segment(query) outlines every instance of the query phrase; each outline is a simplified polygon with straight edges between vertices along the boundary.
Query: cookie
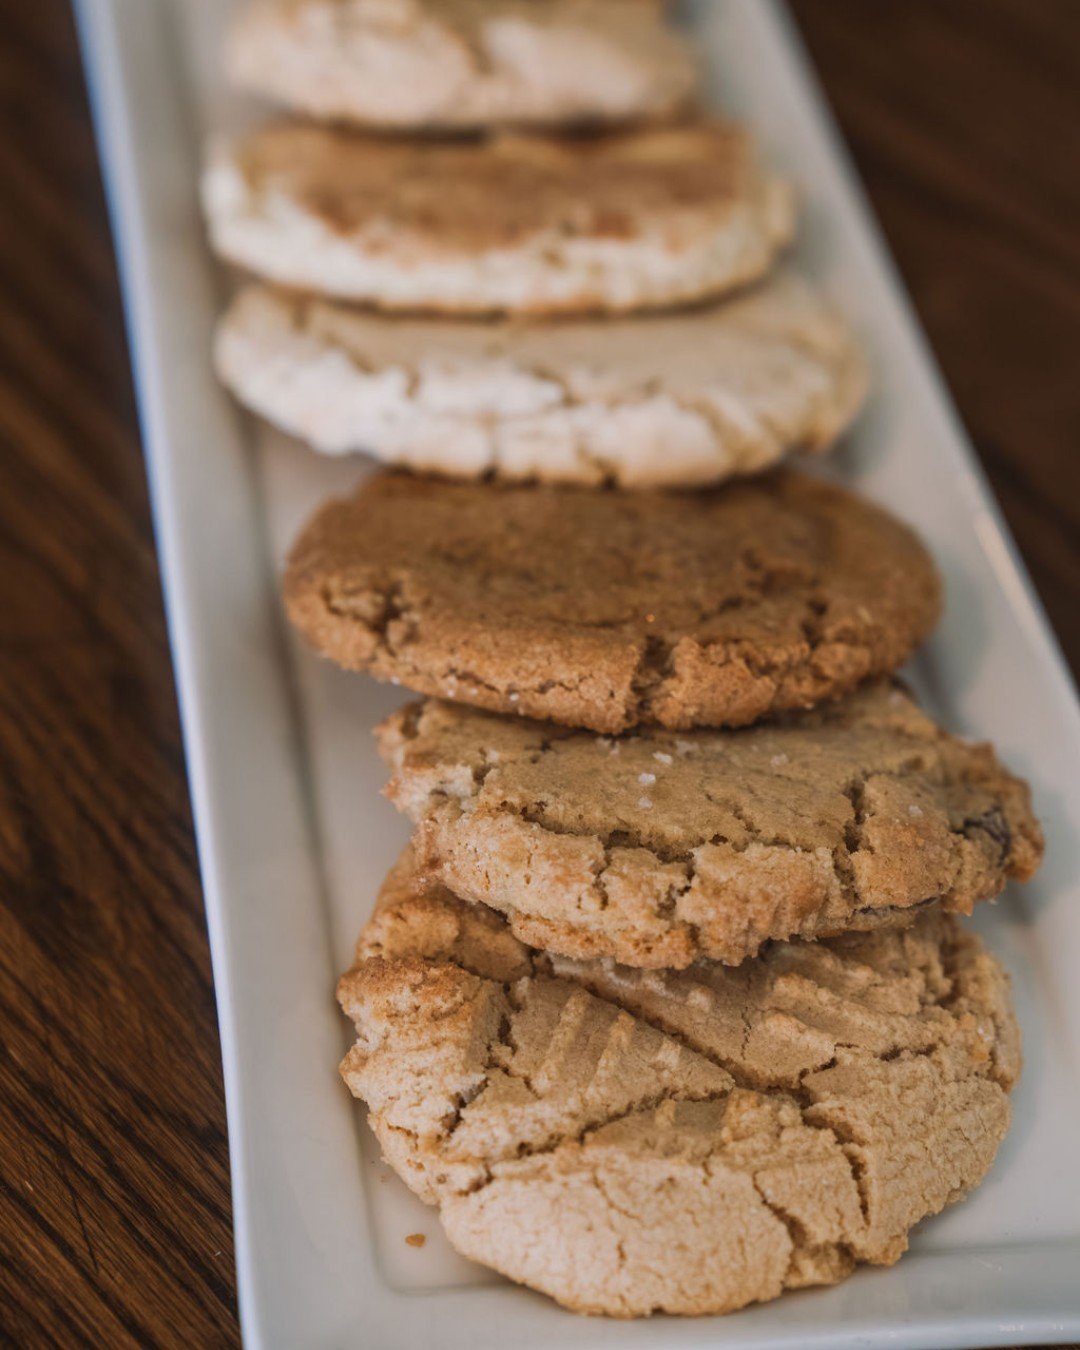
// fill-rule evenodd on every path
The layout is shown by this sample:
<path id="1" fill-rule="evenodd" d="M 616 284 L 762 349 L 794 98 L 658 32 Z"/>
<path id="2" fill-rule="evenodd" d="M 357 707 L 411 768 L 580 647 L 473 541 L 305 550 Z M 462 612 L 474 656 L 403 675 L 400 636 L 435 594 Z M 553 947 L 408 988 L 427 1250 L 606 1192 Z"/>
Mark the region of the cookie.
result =
<path id="1" fill-rule="evenodd" d="M 867 677 L 897 668 L 937 622 L 940 586 L 932 561 L 914 535 L 884 511 L 837 487 L 782 471 L 693 494 L 583 490 L 571 487 L 455 483 L 382 472 L 368 479 L 351 498 L 324 506 L 302 532 L 288 563 L 283 590 L 290 617 L 314 648 L 344 665 L 418 690 L 487 708 L 615 733 L 642 723 L 676 728 L 742 724 L 841 694 Z"/>
<path id="2" fill-rule="evenodd" d="M 231 33 L 227 53 L 228 72 L 238 85 L 311 116 L 391 129 L 464 130 L 503 125 L 594 124 L 667 117 L 685 105 L 696 87 L 696 70 L 686 42 L 664 22 L 664 7 L 655 0 L 434 0 L 263 0 L 247 5 Z"/>
<path id="3" fill-rule="evenodd" d="M 622 319 L 519 322 L 395 318 L 252 285 L 238 296 L 219 326 L 215 361 L 223 380 L 248 407 L 327 454 L 366 450 L 381 460 L 443 475 L 590 484 L 612 482 L 627 487 L 704 485 L 765 468 L 789 452 L 826 450 L 854 416 L 865 392 L 865 365 L 847 324 L 803 282 L 786 273 L 733 300 L 684 312 Z"/>
<path id="4" fill-rule="evenodd" d="M 1042 839 L 1026 784 L 1009 774 L 989 748 L 951 737 L 922 713 L 903 690 L 879 682 L 839 702 L 739 731 L 698 731 L 681 736 L 656 729 L 616 740 L 432 701 L 407 706 L 379 728 L 380 751 L 393 770 L 388 795 L 419 827 L 420 852 L 452 891 L 504 913 L 519 939 L 573 958 L 611 957 L 632 966 L 683 968 L 702 956 L 732 965 L 754 955 L 766 941 L 910 924 L 924 904 L 964 913 L 1000 892 L 1009 877 L 1028 879 L 1041 859 Z"/>
<path id="5" fill-rule="evenodd" d="M 736 969 L 701 962 L 685 973 L 643 973 L 607 963 L 553 960 L 518 943 L 497 918 L 418 878 L 406 857 L 359 945 L 356 964 L 339 984 L 339 999 L 358 1032 L 341 1070 L 352 1093 L 364 1099 L 387 1161 L 424 1200 L 437 1205 L 449 1240 L 460 1252 L 579 1311 L 617 1315 L 721 1313 L 799 1287 L 837 1283 L 860 1262 L 890 1265 L 904 1252 L 912 1226 L 961 1197 L 984 1178 L 1009 1124 L 1008 1094 L 1020 1070 L 1019 1038 L 1004 971 L 975 938 L 944 913 L 926 912 L 906 931 L 851 935 L 821 943 L 783 943 Z"/>
<path id="6" fill-rule="evenodd" d="M 707 124 L 596 137 L 530 137 L 503 135 L 483 141 L 384 139 L 309 125 L 275 126 L 213 151 L 202 183 L 212 244 L 223 257 L 278 283 L 386 308 L 459 313 L 625 311 L 705 298 L 761 276 L 793 232 L 793 205 L 789 187 L 759 167 L 749 136 L 736 126 Z"/>

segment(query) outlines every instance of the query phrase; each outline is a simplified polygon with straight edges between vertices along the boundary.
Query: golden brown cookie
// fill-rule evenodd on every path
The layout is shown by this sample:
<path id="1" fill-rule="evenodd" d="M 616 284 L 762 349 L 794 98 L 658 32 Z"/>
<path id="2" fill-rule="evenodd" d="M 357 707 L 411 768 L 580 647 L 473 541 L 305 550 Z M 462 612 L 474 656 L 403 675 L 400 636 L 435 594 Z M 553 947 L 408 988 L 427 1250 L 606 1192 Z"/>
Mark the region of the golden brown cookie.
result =
<path id="1" fill-rule="evenodd" d="M 521 321 L 393 317 L 252 284 L 236 298 L 219 325 L 214 355 L 220 376 L 244 404 L 326 454 L 366 451 L 381 461 L 453 477 L 480 477 L 649 487 L 705 485 L 759 471 L 790 453 L 827 450 L 857 412 L 866 387 L 865 365 L 849 325 L 814 290 L 788 271 L 743 295 L 693 310 L 621 318 Z"/>
<path id="2" fill-rule="evenodd" d="M 693 93 L 696 70 L 686 42 L 664 22 L 664 6 L 654 0 L 460 0 L 248 0 L 229 38 L 229 73 L 239 85 L 310 115 L 389 129 L 467 129 L 509 124 L 547 126 L 664 117 L 676 112 Z"/>
<path id="3" fill-rule="evenodd" d="M 733 969 L 702 962 L 683 974 L 635 971 L 603 962 L 553 961 L 515 941 L 501 920 L 420 879 L 406 855 L 359 944 L 357 962 L 339 984 L 340 1003 L 357 1027 L 357 1042 L 341 1064 L 345 1082 L 364 1101 L 388 1162 L 421 1197 L 438 1206 L 448 1237 L 459 1251 L 580 1311 L 618 1315 L 720 1313 L 797 1288 L 838 1282 L 860 1262 L 890 1265 L 904 1252 L 911 1227 L 982 1181 L 1009 1123 L 1008 1094 L 1020 1069 L 1019 1039 L 1004 972 L 976 939 L 943 913 L 923 913 L 909 930 L 849 936 L 815 944 L 775 944 L 763 958 Z"/>
<path id="4" fill-rule="evenodd" d="M 697 495 L 442 482 L 381 472 L 368 480 L 351 499 L 326 505 L 305 528 L 288 561 L 283 593 L 290 617 L 314 648 L 344 665 L 418 690 L 491 709 L 614 733 L 642 723 L 677 728 L 741 724 L 842 694 L 869 676 L 893 671 L 929 632 L 940 613 L 939 581 L 931 559 L 912 532 L 882 510 L 848 492 L 793 473 L 782 472 Z"/>
<path id="5" fill-rule="evenodd" d="M 710 124 L 594 137 L 529 137 L 506 135 L 480 141 L 379 138 L 309 125 L 274 126 L 212 151 L 202 189 L 213 245 L 226 259 L 284 285 L 368 303 L 381 308 L 466 313 L 572 313 L 645 309 L 714 296 L 763 275 L 793 232 L 794 210 L 789 186 L 760 168 L 748 133 L 734 125 Z"/>
<path id="6" fill-rule="evenodd" d="M 904 691 L 879 683 L 812 711 L 736 731 L 697 731 L 681 736 L 655 729 L 615 740 L 545 724 L 500 717 L 437 701 L 409 705 L 380 727 L 380 748 L 393 773 L 388 795 L 419 827 L 420 851 L 445 883 L 461 897 L 493 907 L 508 918 L 515 935 L 537 947 L 575 957 L 609 956 L 633 966 L 683 968 L 702 956 L 735 965 L 771 939 L 824 937 L 848 930 L 907 925 L 926 903 L 962 914 L 999 893 L 1009 877 L 1028 878 L 1041 859 L 1042 839 L 1026 784 L 1009 774 L 988 747 L 952 738 L 921 712 Z"/>

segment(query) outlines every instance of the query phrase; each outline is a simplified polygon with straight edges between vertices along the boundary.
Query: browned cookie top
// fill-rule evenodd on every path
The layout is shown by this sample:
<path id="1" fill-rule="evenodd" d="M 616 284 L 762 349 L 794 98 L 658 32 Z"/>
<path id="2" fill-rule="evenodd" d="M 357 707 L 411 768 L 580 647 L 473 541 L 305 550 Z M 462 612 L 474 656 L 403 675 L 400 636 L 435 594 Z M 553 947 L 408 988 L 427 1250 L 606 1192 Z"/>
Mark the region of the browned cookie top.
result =
<path id="1" fill-rule="evenodd" d="M 726 212 L 755 168 L 750 137 L 741 127 L 720 123 L 686 129 L 626 133 L 599 137 L 498 137 L 488 142 L 386 139 L 307 125 L 279 125 L 263 130 L 240 144 L 236 158 L 249 179 L 275 188 L 343 234 L 377 225 L 387 231 L 383 247 L 388 253 L 418 247 L 452 257 L 458 249 L 496 248 L 516 244 L 536 231 L 538 221 L 560 220 L 566 230 L 619 239 L 638 232 L 651 211 L 670 217 L 680 208 L 707 206 L 718 213 Z"/>
<path id="2" fill-rule="evenodd" d="M 914 534 L 884 511 L 839 488 L 787 471 L 710 492 L 687 495 L 433 481 L 384 472 L 371 477 L 352 498 L 325 506 L 305 528 L 291 555 L 283 587 L 289 615 L 314 648 L 342 664 L 429 693 L 487 708 L 611 732 L 650 722 L 672 728 L 740 724 L 841 694 L 869 676 L 894 670 L 929 632 L 940 613 L 940 585 L 932 561 Z"/>
<path id="3" fill-rule="evenodd" d="M 227 259 L 284 284 L 396 309 L 417 309 L 465 313 L 627 311 L 714 296 L 763 275 L 794 232 L 794 204 L 788 184 L 762 168 L 744 128 L 705 122 L 692 126 L 591 137 L 505 135 L 483 140 L 381 138 L 309 125 L 273 126 L 211 151 L 202 186 L 213 246 Z"/>

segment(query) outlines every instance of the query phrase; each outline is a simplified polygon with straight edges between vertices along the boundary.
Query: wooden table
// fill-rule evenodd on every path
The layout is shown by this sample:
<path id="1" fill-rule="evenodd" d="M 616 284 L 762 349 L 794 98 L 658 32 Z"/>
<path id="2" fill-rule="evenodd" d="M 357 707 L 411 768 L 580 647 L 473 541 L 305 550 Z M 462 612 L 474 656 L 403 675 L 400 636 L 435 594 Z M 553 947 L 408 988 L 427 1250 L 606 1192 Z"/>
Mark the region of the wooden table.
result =
<path id="1" fill-rule="evenodd" d="M 0 1343 L 17 1345 L 211 1347 L 237 1341 L 225 1119 L 211 977 L 183 760 L 114 265 L 72 23 L 64 0 L 11 0 L 0 9 L 0 904 Z M 1080 662 L 1080 468 L 1077 455 L 1080 395 L 1074 357 L 1079 312 L 1076 169 L 1080 28 L 1076 0 L 794 0 L 803 29 L 939 358 L 1071 662 Z"/>

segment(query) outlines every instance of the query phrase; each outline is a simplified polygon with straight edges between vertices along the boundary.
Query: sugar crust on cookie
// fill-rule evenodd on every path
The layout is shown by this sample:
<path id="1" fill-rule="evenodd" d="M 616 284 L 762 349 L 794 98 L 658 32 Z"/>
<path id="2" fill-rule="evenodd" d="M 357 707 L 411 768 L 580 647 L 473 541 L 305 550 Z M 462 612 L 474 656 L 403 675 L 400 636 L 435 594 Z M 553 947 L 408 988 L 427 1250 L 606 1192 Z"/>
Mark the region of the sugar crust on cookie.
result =
<path id="1" fill-rule="evenodd" d="M 686 104 L 696 86 L 696 66 L 685 39 L 664 22 L 664 7 L 655 0 L 415 0 L 258 0 L 245 6 L 230 34 L 226 52 L 229 75 L 239 86 L 312 116 L 390 129 L 467 129 L 506 125 L 549 126 L 570 123 L 602 123 L 668 117 Z"/>
<path id="2" fill-rule="evenodd" d="M 521 322 L 402 318 L 252 284 L 235 299 L 220 322 L 214 352 L 220 377 L 245 405 L 326 454 L 367 451 L 384 462 L 442 475 L 645 487 L 702 485 L 759 471 L 791 452 L 815 453 L 828 449 L 858 411 L 866 389 L 865 363 L 848 325 L 813 289 L 788 271 L 741 297 L 687 311 L 622 319 Z"/>

